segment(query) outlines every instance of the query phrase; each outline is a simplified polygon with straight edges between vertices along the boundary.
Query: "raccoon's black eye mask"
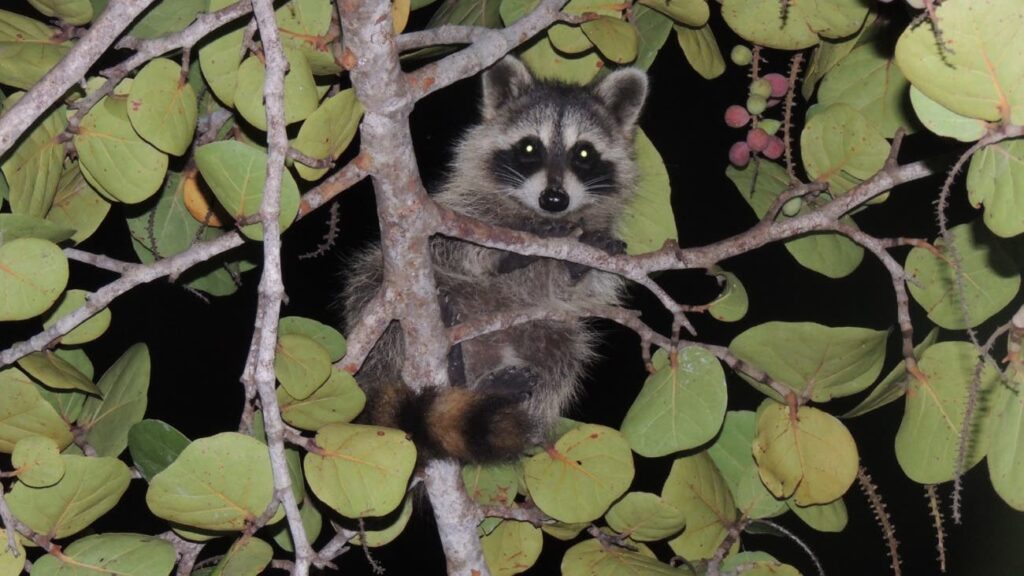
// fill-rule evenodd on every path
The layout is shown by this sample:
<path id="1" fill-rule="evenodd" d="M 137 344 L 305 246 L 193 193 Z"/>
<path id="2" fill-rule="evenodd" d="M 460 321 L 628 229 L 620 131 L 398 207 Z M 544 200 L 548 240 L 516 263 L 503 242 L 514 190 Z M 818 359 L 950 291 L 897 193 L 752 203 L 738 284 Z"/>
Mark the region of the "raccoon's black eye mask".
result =
<path id="1" fill-rule="evenodd" d="M 515 160 L 519 163 L 527 166 L 542 164 L 545 154 L 545 149 L 543 144 L 537 137 L 527 137 L 522 139 L 513 146 Z"/>

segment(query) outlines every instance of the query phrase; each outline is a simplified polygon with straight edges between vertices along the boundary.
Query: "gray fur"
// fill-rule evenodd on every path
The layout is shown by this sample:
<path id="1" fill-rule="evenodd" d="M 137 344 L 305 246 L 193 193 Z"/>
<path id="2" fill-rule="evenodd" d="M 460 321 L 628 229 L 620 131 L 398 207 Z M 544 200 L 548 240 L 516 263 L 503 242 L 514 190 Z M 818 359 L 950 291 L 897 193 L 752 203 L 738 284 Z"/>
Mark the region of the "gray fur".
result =
<path id="1" fill-rule="evenodd" d="M 595 85 L 583 88 L 535 81 L 520 61 L 507 57 L 484 74 L 483 122 L 469 129 L 456 148 L 452 172 L 435 199 L 441 204 L 482 221 L 519 230 L 537 232 L 554 221 L 569 222 L 580 230 L 614 238 L 617 220 L 632 195 L 637 175 L 633 146 L 634 128 L 646 94 L 646 75 L 632 68 L 613 72 Z M 592 306 L 619 303 L 623 286 L 619 277 L 595 270 L 573 279 L 564 262 L 540 258 L 521 268 L 502 274 L 496 269 L 507 253 L 439 236 L 431 241 L 438 289 L 447 296 L 457 316 L 449 323 L 532 307 L 575 313 Z M 472 389 L 485 380 L 487 375 L 509 366 L 530 366 L 538 376 L 525 408 L 536 426 L 530 431 L 534 441 L 544 441 L 560 415 L 576 397 L 584 368 L 594 357 L 595 335 L 585 322 L 535 321 L 462 343 L 466 383 Z M 613 180 L 586 185 L 569 170 L 558 177 L 570 199 L 567 209 L 552 214 L 539 207 L 537 198 L 551 182 L 549 167 L 522 181 L 503 167 L 494 172 L 494 152 L 512 147 L 526 137 L 538 137 L 548 151 L 565 154 L 579 141 L 588 141 L 602 158 L 615 168 Z M 386 386 L 401 386 L 402 342 L 398 326 L 392 326 L 373 350 L 357 377 L 373 405 L 374 391 Z M 351 264 L 345 296 L 345 320 L 351 327 L 382 281 L 382 263 L 379 245 L 362 252 Z"/>

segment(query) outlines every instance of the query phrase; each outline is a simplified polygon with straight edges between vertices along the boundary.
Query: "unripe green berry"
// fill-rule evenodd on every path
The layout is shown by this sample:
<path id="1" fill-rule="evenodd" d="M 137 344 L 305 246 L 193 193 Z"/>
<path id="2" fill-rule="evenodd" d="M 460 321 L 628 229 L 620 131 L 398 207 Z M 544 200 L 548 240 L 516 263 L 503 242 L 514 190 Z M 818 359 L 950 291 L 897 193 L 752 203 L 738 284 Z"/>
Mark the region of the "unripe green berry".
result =
<path id="1" fill-rule="evenodd" d="M 797 215 L 802 207 L 802 197 L 795 197 L 788 200 L 781 209 L 781 212 L 788 217 L 792 217 Z"/>
<path id="2" fill-rule="evenodd" d="M 746 45 L 737 45 L 732 48 L 730 55 L 730 59 L 735 65 L 742 66 L 747 66 L 752 62 L 753 56 L 751 51 Z"/>
<path id="3" fill-rule="evenodd" d="M 750 94 L 766 98 L 770 96 L 772 92 L 772 87 L 770 82 L 762 77 L 750 83 Z"/>
<path id="4" fill-rule="evenodd" d="M 777 132 L 781 125 L 780 121 L 776 119 L 767 118 L 759 120 L 758 126 L 765 131 L 768 135 L 773 135 Z"/>
<path id="5" fill-rule="evenodd" d="M 758 115 L 764 112 L 767 106 L 767 98 L 760 96 L 752 95 L 747 98 L 746 107 L 749 112 L 754 115 Z"/>

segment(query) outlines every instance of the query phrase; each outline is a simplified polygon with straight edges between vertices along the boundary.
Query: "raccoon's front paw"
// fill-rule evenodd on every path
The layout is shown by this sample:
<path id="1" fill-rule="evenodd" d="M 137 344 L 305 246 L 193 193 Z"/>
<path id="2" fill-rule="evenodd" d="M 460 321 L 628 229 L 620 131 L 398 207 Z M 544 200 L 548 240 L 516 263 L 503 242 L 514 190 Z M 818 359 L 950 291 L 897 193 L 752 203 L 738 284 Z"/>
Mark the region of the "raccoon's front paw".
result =
<path id="1" fill-rule="evenodd" d="M 550 220 L 546 219 L 537 222 L 531 223 L 526 231 L 543 238 L 563 238 L 571 235 L 577 230 L 577 226 L 572 222 L 565 220 Z"/>
<path id="2" fill-rule="evenodd" d="M 585 231 L 577 238 L 580 242 L 599 249 L 611 255 L 621 255 L 626 253 L 627 246 L 625 242 L 603 231 Z"/>
<path id="3" fill-rule="evenodd" d="M 494 371 L 484 376 L 476 387 L 490 395 L 500 396 L 524 402 L 530 398 L 539 379 L 539 373 L 531 367 L 523 366 L 509 366 Z"/>
<path id="4" fill-rule="evenodd" d="M 538 259 L 538 257 L 509 252 L 501 255 L 497 264 L 497 274 L 506 274 L 524 268 Z"/>

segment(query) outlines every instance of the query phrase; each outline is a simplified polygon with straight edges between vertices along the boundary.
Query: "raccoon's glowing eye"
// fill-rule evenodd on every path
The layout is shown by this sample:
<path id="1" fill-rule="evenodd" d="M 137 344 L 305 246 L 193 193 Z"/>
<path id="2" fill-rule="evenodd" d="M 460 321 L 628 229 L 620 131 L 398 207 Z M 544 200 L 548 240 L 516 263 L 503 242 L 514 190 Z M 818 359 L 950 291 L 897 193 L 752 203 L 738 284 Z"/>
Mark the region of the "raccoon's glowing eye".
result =
<path id="1" fill-rule="evenodd" d="M 573 147 L 570 153 L 570 158 L 573 164 L 581 168 L 585 168 L 590 166 L 598 160 L 599 155 L 590 143 L 580 143 Z"/>
<path id="2" fill-rule="evenodd" d="M 515 144 L 514 149 L 517 158 L 520 162 L 529 163 L 533 163 L 541 160 L 544 152 L 544 146 L 537 138 L 528 137 L 521 140 Z"/>

